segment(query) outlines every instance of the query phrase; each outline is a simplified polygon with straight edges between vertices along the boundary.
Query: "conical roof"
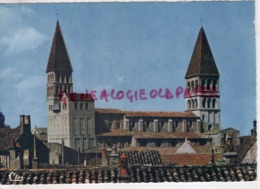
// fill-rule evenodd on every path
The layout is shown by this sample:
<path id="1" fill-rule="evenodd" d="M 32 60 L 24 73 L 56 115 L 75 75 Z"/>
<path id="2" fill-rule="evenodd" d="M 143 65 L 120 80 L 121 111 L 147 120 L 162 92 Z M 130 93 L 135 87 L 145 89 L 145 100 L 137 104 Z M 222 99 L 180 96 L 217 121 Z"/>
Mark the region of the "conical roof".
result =
<path id="1" fill-rule="evenodd" d="M 60 26 L 59 21 L 57 21 L 56 28 L 54 36 L 50 54 L 48 63 L 46 71 L 47 74 L 47 72 L 56 71 L 61 71 L 72 72 L 72 66 L 69 57 L 64 40 L 62 34 Z"/>
<path id="2" fill-rule="evenodd" d="M 203 27 L 201 27 L 198 36 L 194 49 L 189 65 L 185 78 L 187 79 L 188 78 L 196 76 L 203 76 L 201 75 L 208 76 L 219 76 L 219 73 L 212 53 L 210 47 L 205 33 Z"/>

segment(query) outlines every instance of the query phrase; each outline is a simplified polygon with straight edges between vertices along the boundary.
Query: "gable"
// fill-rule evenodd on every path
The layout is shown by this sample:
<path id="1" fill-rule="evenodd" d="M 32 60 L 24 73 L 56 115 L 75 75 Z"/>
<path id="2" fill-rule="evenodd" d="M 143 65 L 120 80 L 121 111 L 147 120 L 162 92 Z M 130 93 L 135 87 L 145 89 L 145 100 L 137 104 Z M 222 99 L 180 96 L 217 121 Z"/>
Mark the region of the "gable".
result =
<path id="1" fill-rule="evenodd" d="M 179 147 L 175 153 L 197 153 L 192 147 L 189 143 L 187 139 L 188 138 L 186 138 L 184 143 Z"/>

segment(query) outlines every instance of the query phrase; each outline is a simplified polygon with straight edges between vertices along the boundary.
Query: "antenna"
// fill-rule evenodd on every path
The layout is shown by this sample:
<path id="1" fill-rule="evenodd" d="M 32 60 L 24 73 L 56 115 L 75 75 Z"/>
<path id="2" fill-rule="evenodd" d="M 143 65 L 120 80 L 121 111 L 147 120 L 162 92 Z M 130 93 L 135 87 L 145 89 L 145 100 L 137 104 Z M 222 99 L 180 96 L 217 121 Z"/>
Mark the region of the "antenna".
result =
<path id="1" fill-rule="evenodd" d="M 201 28 L 203 25 L 203 18 L 200 19 L 201 23 Z"/>
<path id="2" fill-rule="evenodd" d="M 56 14 L 57 18 L 57 22 L 59 19 L 59 14 L 58 10 Z"/>

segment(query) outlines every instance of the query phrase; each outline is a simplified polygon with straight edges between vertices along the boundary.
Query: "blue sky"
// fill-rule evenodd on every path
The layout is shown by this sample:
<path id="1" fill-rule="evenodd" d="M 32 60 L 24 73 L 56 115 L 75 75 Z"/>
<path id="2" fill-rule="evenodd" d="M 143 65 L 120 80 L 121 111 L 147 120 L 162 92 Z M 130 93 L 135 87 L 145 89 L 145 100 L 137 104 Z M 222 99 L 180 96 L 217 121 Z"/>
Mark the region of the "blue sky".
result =
<path id="1" fill-rule="evenodd" d="M 221 106 L 221 128 L 233 127 L 241 131 L 241 135 L 248 135 L 252 126 L 252 122 L 256 117 L 256 78 L 254 14 L 254 2 L 202 2 L 180 3 L 96 3 L 74 4 L 36 4 L 0 5 L 0 105 L 0 109 L 6 117 L 6 123 L 14 127 L 19 126 L 19 114 L 31 114 L 32 127 L 46 127 L 46 77 L 45 73 L 57 18 L 56 13 L 59 12 L 59 20 L 72 64 L 73 68 L 73 75 L 74 91 L 81 93 L 86 90 L 96 90 L 99 94 L 102 89 L 129 90 L 145 89 L 147 91 L 154 89 L 167 88 L 174 92 L 179 85 L 185 87 L 185 75 L 201 24 L 201 18 L 203 18 L 203 25 L 220 74 Z M 97 100 L 95 106 L 101 108 L 118 108 L 128 110 L 173 111 L 185 111 L 185 105 L 184 98 L 163 99 L 158 98 L 131 102 L 127 99 L 119 101 L 112 100 L 108 102 Z"/>

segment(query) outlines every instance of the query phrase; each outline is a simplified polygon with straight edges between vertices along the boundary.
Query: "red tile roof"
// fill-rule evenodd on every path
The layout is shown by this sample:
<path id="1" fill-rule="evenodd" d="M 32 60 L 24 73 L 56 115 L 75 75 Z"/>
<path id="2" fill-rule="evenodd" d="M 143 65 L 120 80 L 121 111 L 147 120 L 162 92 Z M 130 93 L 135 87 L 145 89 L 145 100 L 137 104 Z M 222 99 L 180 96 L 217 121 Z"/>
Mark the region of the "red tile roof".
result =
<path id="1" fill-rule="evenodd" d="M 118 129 L 114 129 L 116 130 L 111 130 L 111 132 L 108 132 L 97 135 L 98 136 L 109 136 L 107 137 L 112 136 L 110 137 L 117 136 L 133 136 L 135 132 L 133 131 L 129 131 Z"/>
<path id="2" fill-rule="evenodd" d="M 96 113 L 105 114 L 125 114 L 125 111 L 123 111 L 119 109 L 112 109 L 100 108 L 96 108 L 95 111 Z"/>
<path id="3" fill-rule="evenodd" d="M 145 132 L 133 131 L 129 131 L 118 129 L 116 130 L 111 130 L 111 132 L 108 132 L 97 135 L 100 136 L 108 136 L 106 137 L 112 136 L 110 137 L 117 136 L 132 136 L 136 138 L 173 138 L 183 138 L 181 139 L 190 138 L 205 138 L 203 135 L 197 132 L 184 133 L 180 132 L 181 133 L 175 132 Z"/>
<path id="4" fill-rule="evenodd" d="M 12 141 L 13 143 L 20 135 L 20 127 L 18 127 L 14 129 L 8 128 L 0 128 L 0 150 L 6 150 L 12 145 Z"/>
<path id="5" fill-rule="evenodd" d="M 141 111 L 126 111 L 126 116 L 133 117 L 198 117 L 192 113 L 186 112 L 157 112 Z"/>
<path id="6" fill-rule="evenodd" d="M 180 132 L 181 133 L 177 132 L 138 132 L 136 133 L 135 133 L 134 137 L 137 138 L 183 138 L 181 139 L 189 138 L 187 139 L 192 138 L 205 138 L 202 134 L 195 132 L 190 132 L 186 133 Z"/>
<path id="7" fill-rule="evenodd" d="M 125 111 L 118 109 L 113 109 L 97 108 L 96 111 L 97 113 L 110 114 L 124 114 L 129 117 L 190 117 L 194 118 L 199 117 L 194 114 L 189 112 L 167 112 L 157 111 L 159 112 L 151 111 Z"/>

